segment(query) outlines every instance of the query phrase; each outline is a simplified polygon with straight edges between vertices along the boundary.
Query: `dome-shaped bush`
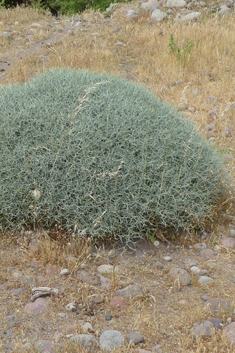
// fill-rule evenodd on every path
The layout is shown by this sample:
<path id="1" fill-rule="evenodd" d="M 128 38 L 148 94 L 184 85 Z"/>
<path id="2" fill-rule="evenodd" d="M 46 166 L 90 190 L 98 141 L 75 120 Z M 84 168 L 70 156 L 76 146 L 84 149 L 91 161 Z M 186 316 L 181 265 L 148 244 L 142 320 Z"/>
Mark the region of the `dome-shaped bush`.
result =
<path id="1" fill-rule="evenodd" d="M 16 84 L 1 88 L 0 93 L 0 222 L 3 230 L 24 226 L 41 225 L 46 228 L 58 224 L 71 232 L 87 231 L 94 239 L 107 235 L 127 241 L 138 235 L 142 235 L 150 226 L 184 228 L 201 226 L 205 220 L 211 217 L 215 205 L 219 203 L 224 192 L 223 171 L 222 165 L 214 150 L 196 130 L 192 123 L 179 115 L 174 108 L 158 99 L 144 87 L 104 74 L 100 75 L 84 71 L 64 69 L 53 69 L 24 84 Z"/>

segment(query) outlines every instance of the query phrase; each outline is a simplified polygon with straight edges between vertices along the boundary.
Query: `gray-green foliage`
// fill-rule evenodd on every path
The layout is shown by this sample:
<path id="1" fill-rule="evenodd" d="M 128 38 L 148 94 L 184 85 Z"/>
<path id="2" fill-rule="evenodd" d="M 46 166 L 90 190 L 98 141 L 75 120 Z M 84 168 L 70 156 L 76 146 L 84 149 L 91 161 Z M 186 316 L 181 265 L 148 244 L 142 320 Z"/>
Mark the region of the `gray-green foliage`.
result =
<path id="1" fill-rule="evenodd" d="M 3 229 L 18 228 L 24 225 L 41 225 L 47 228 L 57 224 L 72 232 L 86 231 L 95 239 L 109 235 L 129 242 L 134 236 L 144 234 L 152 224 L 165 227 L 185 228 L 201 226 L 206 219 L 212 216 L 213 206 L 219 202 L 224 192 L 222 165 L 214 150 L 197 132 L 193 124 L 178 114 L 173 107 L 161 101 L 143 87 L 108 75 L 68 69 L 53 69 L 24 84 L 17 84 L 1 88 L 0 93 L 0 222 Z"/>

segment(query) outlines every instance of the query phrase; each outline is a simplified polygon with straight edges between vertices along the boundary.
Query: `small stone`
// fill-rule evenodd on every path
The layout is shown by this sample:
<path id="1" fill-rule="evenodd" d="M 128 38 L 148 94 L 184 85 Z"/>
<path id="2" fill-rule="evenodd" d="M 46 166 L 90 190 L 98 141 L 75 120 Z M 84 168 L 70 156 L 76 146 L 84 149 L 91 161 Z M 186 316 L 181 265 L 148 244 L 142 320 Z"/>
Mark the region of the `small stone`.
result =
<path id="1" fill-rule="evenodd" d="M 27 287 L 20 287 L 22 288 L 18 288 L 9 290 L 9 293 L 13 295 L 18 297 L 19 296 L 23 293 L 27 291 Z"/>
<path id="2" fill-rule="evenodd" d="M 155 267 L 158 269 L 164 269 L 164 265 L 161 263 L 157 261 L 156 263 L 155 261 Z"/>
<path id="3" fill-rule="evenodd" d="M 167 17 L 166 13 L 162 12 L 160 9 L 156 9 L 153 11 L 151 16 L 154 21 L 159 22 L 163 20 Z"/>
<path id="4" fill-rule="evenodd" d="M 70 338 L 70 342 L 74 345 L 74 344 L 79 343 L 87 350 L 91 351 L 95 344 L 95 336 L 86 334 L 77 334 L 79 335 L 75 335 Z M 93 351 L 94 353 L 94 350 Z"/>
<path id="5" fill-rule="evenodd" d="M 66 313 L 58 313 L 58 316 L 62 317 L 62 318 L 66 317 Z"/>
<path id="6" fill-rule="evenodd" d="M 104 265 L 100 265 L 97 269 L 97 271 L 101 274 L 112 274 L 113 272 L 117 273 L 118 272 L 118 268 L 116 266 L 115 269 L 113 265 L 105 264 Z"/>
<path id="7" fill-rule="evenodd" d="M 124 343 L 124 338 L 120 331 L 113 330 L 105 330 L 101 335 L 99 341 L 101 349 L 104 350 L 110 351 L 114 350 L 118 347 L 122 346 Z"/>
<path id="8" fill-rule="evenodd" d="M 214 282 L 215 281 L 211 278 L 207 276 L 200 276 L 198 282 L 199 284 L 204 285 L 208 285 Z"/>
<path id="9" fill-rule="evenodd" d="M 32 303 L 30 303 L 26 304 L 25 309 L 26 313 L 32 315 L 41 315 L 45 313 L 46 309 L 47 302 L 46 299 L 42 298 L 38 298 Z"/>
<path id="10" fill-rule="evenodd" d="M 218 98 L 214 96 L 209 96 L 208 99 L 209 102 L 213 103 L 217 102 Z"/>
<path id="11" fill-rule="evenodd" d="M 69 324 L 71 325 L 65 325 L 62 330 L 62 334 L 65 335 L 71 334 L 75 332 L 76 330 L 76 325 L 75 325 Z M 65 316 L 67 315 L 65 314 L 64 314 Z"/>
<path id="12" fill-rule="evenodd" d="M 126 337 L 128 344 L 134 344 L 136 345 L 140 343 L 144 342 L 144 337 L 141 333 L 137 332 L 131 332 L 129 333 L 128 333 Z"/>
<path id="13" fill-rule="evenodd" d="M 232 137 L 234 135 L 234 131 L 232 129 L 228 127 L 227 126 L 224 130 L 225 137 Z"/>
<path id="14" fill-rule="evenodd" d="M 226 237 L 222 237 L 220 240 L 221 247 L 222 246 L 226 248 L 233 249 L 235 248 L 235 239 L 233 238 Z"/>
<path id="15" fill-rule="evenodd" d="M 136 19 L 134 20 L 138 19 L 138 15 L 136 11 L 132 9 L 129 9 L 126 14 L 126 18 L 127 17 L 131 19 Z"/>
<path id="16" fill-rule="evenodd" d="M 201 91 L 198 89 L 196 89 L 192 91 L 192 95 L 196 96 L 201 94 Z"/>
<path id="17" fill-rule="evenodd" d="M 203 250 L 207 248 L 207 247 L 206 243 L 196 243 L 198 244 L 194 244 L 194 248 L 197 250 Z"/>
<path id="18" fill-rule="evenodd" d="M 59 269 L 58 266 L 54 265 L 52 265 L 48 264 L 46 267 L 45 274 L 46 272 L 46 276 L 50 277 L 54 277 L 59 273 Z"/>
<path id="19" fill-rule="evenodd" d="M 10 37 L 10 33 L 8 32 L 4 32 L 0 35 L 4 38 L 6 38 Z"/>
<path id="20" fill-rule="evenodd" d="M 160 345 L 157 345 L 153 347 L 152 350 L 153 353 L 163 353 L 163 351 Z"/>
<path id="21" fill-rule="evenodd" d="M 229 232 L 229 236 L 233 238 L 235 237 L 235 230 L 234 229 L 230 229 Z"/>
<path id="22" fill-rule="evenodd" d="M 118 290 L 115 292 L 115 296 L 120 296 L 124 298 L 134 298 L 138 296 L 142 296 L 143 294 L 143 293 L 139 285 L 138 284 L 136 285 L 130 285 L 120 290 Z"/>
<path id="23" fill-rule="evenodd" d="M 216 255 L 212 250 L 208 249 L 205 249 L 200 252 L 200 256 L 204 258 L 204 260 L 208 261 L 209 260 L 213 260 L 216 256 Z"/>
<path id="24" fill-rule="evenodd" d="M 32 23 L 30 27 L 35 28 L 43 28 L 43 26 L 41 24 L 37 23 L 33 23 L 33 25 Z"/>
<path id="25" fill-rule="evenodd" d="M 182 21 L 187 22 L 189 22 L 197 20 L 200 16 L 201 15 L 200 12 L 192 12 L 192 13 L 185 15 L 182 19 Z"/>
<path id="26" fill-rule="evenodd" d="M 214 315 L 217 315 L 228 311 L 232 308 L 229 302 L 224 299 L 218 298 L 208 298 L 205 302 L 205 306 L 210 310 L 211 310 Z"/>
<path id="27" fill-rule="evenodd" d="M 80 270 L 77 272 L 77 276 L 78 275 L 80 280 L 85 283 L 88 283 L 95 286 L 99 285 L 99 280 L 98 276 L 95 276 L 88 273 L 88 272 L 84 270 Z"/>
<path id="28" fill-rule="evenodd" d="M 108 321 L 110 321 L 112 319 L 112 315 L 110 313 L 106 313 L 105 315 L 105 319 Z"/>
<path id="29" fill-rule="evenodd" d="M 191 285 L 191 279 L 189 273 L 185 269 L 179 268 L 172 268 L 169 272 L 169 274 L 174 281 L 178 283 L 182 286 L 186 286 Z"/>
<path id="30" fill-rule="evenodd" d="M 65 308 L 67 311 L 74 312 L 77 310 L 76 304 L 74 302 L 70 302 L 72 303 L 67 304 Z"/>
<path id="31" fill-rule="evenodd" d="M 221 247 L 219 245 L 215 245 L 214 248 L 215 251 L 217 251 L 221 250 Z"/>
<path id="32" fill-rule="evenodd" d="M 18 279 L 22 278 L 22 273 L 18 271 L 16 271 L 12 273 L 12 277 L 17 280 Z"/>
<path id="33" fill-rule="evenodd" d="M 101 275 L 98 275 L 99 280 L 100 284 L 100 288 L 103 289 L 111 289 L 112 285 L 111 281 L 107 278 Z"/>
<path id="34" fill-rule="evenodd" d="M 235 322 L 233 322 L 231 323 L 225 327 L 223 329 L 223 334 L 229 345 L 230 345 L 234 346 L 235 344 Z"/>
<path id="35" fill-rule="evenodd" d="M 94 332 L 94 330 L 92 326 L 89 322 L 87 322 L 81 326 L 82 329 L 87 332 Z"/>
<path id="36" fill-rule="evenodd" d="M 71 274 L 69 273 L 71 272 L 67 269 L 62 269 L 60 273 L 60 275 L 64 275 L 63 276 Z"/>
<path id="37" fill-rule="evenodd" d="M 117 42 L 113 45 L 118 46 L 123 46 L 124 44 L 125 43 L 118 41 L 120 42 Z"/>
<path id="38" fill-rule="evenodd" d="M 40 59 L 42 61 L 48 61 L 49 59 L 49 57 L 44 55 L 38 55 L 38 59 Z"/>
<path id="39" fill-rule="evenodd" d="M 215 330 L 215 328 L 212 323 L 212 322 L 206 320 L 201 324 L 197 325 L 195 329 L 193 330 L 192 335 L 194 339 L 205 338 L 210 337 L 214 334 Z"/>
<path id="40" fill-rule="evenodd" d="M 232 320 L 232 318 L 227 318 L 226 322 L 228 323 L 226 324 L 231 324 Z"/>
<path id="41" fill-rule="evenodd" d="M 159 247 L 160 243 L 160 242 L 156 240 L 157 241 L 153 241 L 155 242 L 153 243 L 155 247 Z"/>
<path id="42" fill-rule="evenodd" d="M 32 35 L 28 35 L 26 38 L 26 40 L 31 41 L 35 40 L 34 39 L 34 36 Z"/>
<path id="43" fill-rule="evenodd" d="M 117 296 L 113 297 L 110 301 L 110 306 L 115 309 L 119 311 L 125 311 L 128 307 L 128 303 L 123 297 L 119 296 Z"/>
<path id="44" fill-rule="evenodd" d="M 56 344 L 49 340 L 41 340 L 36 343 L 37 351 L 39 353 L 54 353 L 56 348 Z"/>
<path id="45" fill-rule="evenodd" d="M 232 11 L 231 9 L 224 5 L 223 4 L 220 8 L 219 12 L 218 13 L 218 14 L 220 17 L 225 16 L 231 13 Z"/>
<path id="46" fill-rule="evenodd" d="M 170 256 L 164 256 L 163 259 L 164 261 L 169 262 L 172 260 Z"/>
<path id="47" fill-rule="evenodd" d="M 227 162 L 228 161 L 233 161 L 235 158 L 234 159 L 233 155 L 229 154 L 225 153 L 227 154 L 223 154 L 221 155 L 222 159 L 223 159 Z"/>
<path id="48" fill-rule="evenodd" d="M 195 275 L 199 275 L 201 270 L 199 270 L 201 269 L 196 266 L 192 266 L 190 269 L 193 274 Z"/>
<path id="49" fill-rule="evenodd" d="M 183 0 L 168 0 L 166 4 L 166 6 L 171 8 L 178 7 L 184 7 L 186 6 L 186 2 Z"/>

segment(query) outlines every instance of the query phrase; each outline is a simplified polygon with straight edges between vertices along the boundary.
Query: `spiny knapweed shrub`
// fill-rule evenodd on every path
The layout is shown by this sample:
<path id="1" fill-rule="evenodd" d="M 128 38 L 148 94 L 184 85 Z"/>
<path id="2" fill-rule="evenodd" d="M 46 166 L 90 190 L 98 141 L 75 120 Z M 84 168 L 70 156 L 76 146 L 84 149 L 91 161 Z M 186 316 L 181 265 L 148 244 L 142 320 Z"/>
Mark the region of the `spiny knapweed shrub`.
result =
<path id="1" fill-rule="evenodd" d="M 89 234 L 94 240 L 107 236 L 129 242 L 134 236 L 146 234 L 151 227 L 173 227 L 181 229 L 201 226 L 205 220 L 211 217 L 215 205 L 219 203 L 225 191 L 222 165 L 215 152 L 205 139 L 198 134 L 192 123 L 179 115 L 174 108 L 158 99 L 144 87 L 108 75 L 68 69 L 53 69 L 24 84 L 16 84 L 0 88 L 0 223 L 3 230 L 28 226 L 52 227 L 56 224 L 71 232 Z"/>

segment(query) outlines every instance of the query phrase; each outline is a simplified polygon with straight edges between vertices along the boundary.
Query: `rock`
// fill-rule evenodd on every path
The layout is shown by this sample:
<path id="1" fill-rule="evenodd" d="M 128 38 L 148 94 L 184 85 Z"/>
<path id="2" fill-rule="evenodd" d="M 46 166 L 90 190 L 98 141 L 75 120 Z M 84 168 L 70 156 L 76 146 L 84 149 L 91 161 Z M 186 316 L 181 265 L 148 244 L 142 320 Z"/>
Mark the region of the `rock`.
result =
<path id="1" fill-rule="evenodd" d="M 46 267 L 45 271 L 46 275 L 46 276 L 51 277 L 55 277 L 57 274 L 58 276 L 59 270 L 58 266 L 54 265 L 52 265 L 48 264 Z"/>
<path id="2" fill-rule="evenodd" d="M 201 91 L 198 89 L 196 89 L 192 91 L 192 95 L 196 96 L 201 94 Z"/>
<path id="3" fill-rule="evenodd" d="M 234 238 L 235 236 L 235 230 L 234 229 L 230 229 L 229 232 L 229 236 Z"/>
<path id="4" fill-rule="evenodd" d="M 217 102 L 218 98 L 214 96 L 212 96 L 212 95 L 208 97 L 208 101 L 212 103 L 213 103 Z"/>
<path id="5" fill-rule="evenodd" d="M 220 17 L 225 16 L 231 13 L 232 12 L 231 8 L 226 7 L 228 6 L 222 5 L 224 6 L 221 6 L 219 11 L 218 14 Z"/>
<path id="6" fill-rule="evenodd" d="M 156 263 L 155 261 L 155 267 L 158 269 L 164 269 L 164 265 L 161 263 L 157 261 Z"/>
<path id="7" fill-rule="evenodd" d="M 9 293 L 15 296 L 19 296 L 23 293 L 27 291 L 27 287 L 20 287 L 22 288 L 18 288 L 9 290 Z"/>
<path id="8" fill-rule="evenodd" d="M 223 324 L 223 320 L 219 318 L 208 318 L 207 321 L 210 321 L 212 323 L 216 330 L 221 329 Z"/>
<path id="9" fill-rule="evenodd" d="M 72 303 L 67 304 L 65 308 L 67 311 L 74 312 L 77 310 L 76 304 L 74 302 L 70 302 Z"/>
<path id="10" fill-rule="evenodd" d="M 112 274 L 113 272 L 117 273 L 118 272 L 118 268 L 108 264 L 103 264 L 105 265 L 100 265 L 97 269 L 97 271 L 101 274 Z"/>
<path id="11" fill-rule="evenodd" d="M 166 18 L 167 16 L 166 14 L 159 9 L 155 9 L 152 13 L 152 15 L 151 16 L 153 20 L 159 22 Z"/>
<path id="12" fill-rule="evenodd" d="M 62 269 L 60 273 L 60 275 L 65 276 L 70 274 L 70 271 L 67 269 Z"/>
<path id="13" fill-rule="evenodd" d="M 113 330 L 105 330 L 101 335 L 99 340 L 100 346 L 102 350 L 111 351 L 116 349 L 116 348 L 121 346 L 124 345 L 124 338 L 120 331 Z"/>
<path id="14" fill-rule="evenodd" d="M 4 38 L 9 38 L 10 37 L 10 33 L 8 32 L 4 32 L 0 35 Z"/>
<path id="15" fill-rule="evenodd" d="M 144 342 L 144 337 L 141 333 L 137 332 L 131 332 L 129 333 L 128 333 L 126 337 L 128 344 L 134 344 L 136 345 L 140 343 Z"/>
<path id="16" fill-rule="evenodd" d="M 151 13 L 157 8 L 155 4 L 150 3 L 146 2 L 147 3 L 142 3 L 140 7 L 139 12 L 142 14 L 147 14 Z"/>
<path id="17" fill-rule="evenodd" d="M 223 328 L 223 334 L 225 338 L 229 345 L 235 346 L 235 322 L 233 322 L 227 325 L 227 326 Z"/>
<path id="18" fill-rule="evenodd" d="M 95 286 L 99 285 L 99 278 L 96 276 L 90 274 L 86 271 L 84 270 L 80 270 L 77 272 L 77 276 L 78 275 L 80 280 L 85 283 L 88 283 Z"/>
<path id="19" fill-rule="evenodd" d="M 35 40 L 34 39 L 34 36 L 32 35 L 28 35 L 26 38 L 26 40 L 31 41 Z"/>
<path id="20" fill-rule="evenodd" d="M 218 298 L 208 298 L 205 302 L 205 306 L 214 314 L 212 315 L 217 315 L 228 311 L 232 308 L 230 303 L 224 299 Z"/>
<path id="21" fill-rule="evenodd" d="M 219 245 L 215 245 L 214 247 L 214 251 L 218 251 L 222 249 L 221 248 Z"/>
<path id="22" fill-rule="evenodd" d="M 178 283 L 182 286 L 186 286 L 191 285 L 191 279 L 189 273 L 185 269 L 179 268 L 172 268 L 169 272 L 169 274 L 174 281 Z"/>
<path id="23" fill-rule="evenodd" d="M 228 127 L 227 126 L 224 130 L 225 137 L 232 137 L 234 135 L 234 131 L 232 129 Z"/>
<path id="24" fill-rule="evenodd" d="M 164 261 L 169 262 L 172 260 L 170 256 L 164 256 L 163 259 Z"/>
<path id="25" fill-rule="evenodd" d="M 26 304 L 25 309 L 26 313 L 32 315 L 40 315 L 44 314 L 46 310 L 47 300 L 43 298 L 38 298 L 32 303 L 30 303 Z"/>
<path id="26" fill-rule="evenodd" d="M 182 21 L 187 22 L 193 21 L 197 20 L 200 16 L 201 15 L 200 12 L 192 12 L 192 13 L 185 15 L 182 19 Z"/>
<path id="27" fill-rule="evenodd" d="M 125 311 L 128 307 L 128 303 L 123 297 L 119 296 L 117 296 L 113 297 L 110 301 L 110 306 L 115 309 L 119 311 Z"/>
<path id="28" fill-rule="evenodd" d="M 54 353 L 59 351 L 62 347 L 57 344 L 56 344 L 49 340 L 40 340 L 36 343 L 37 351 L 39 353 Z"/>
<path id="29" fill-rule="evenodd" d="M 63 335 L 67 335 L 75 332 L 76 330 L 76 326 L 72 324 L 68 325 L 65 325 L 62 330 L 62 333 Z"/>
<path id="30" fill-rule="evenodd" d="M 111 281 L 107 278 L 101 275 L 98 275 L 99 280 L 100 284 L 100 288 L 103 289 L 111 289 L 112 285 Z"/>
<path id="31" fill-rule="evenodd" d="M 234 249 L 235 247 L 235 239 L 233 238 L 226 237 L 222 237 L 220 240 L 220 245 L 226 248 L 230 249 Z"/>
<path id="32" fill-rule="evenodd" d="M 205 338 L 210 337 L 214 334 L 215 330 L 215 328 L 212 322 L 206 320 L 201 324 L 197 325 L 195 329 L 193 330 L 192 335 L 194 339 Z"/>
<path id="33" fill-rule="evenodd" d="M 200 268 L 199 268 L 196 266 L 192 266 L 190 269 L 191 272 L 195 275 L 199 275 L 201 271 Z"/>
<path id="34" fill-rule="evenodd" d="M 198 283 L 202 285 L 208 285 L 214 282 L 215 281 L 211 278 L 207 276 L 199 276 Z"/>
<path id="35" fill-rule="evenodd" d="M 115 292 L 115 296 L 119 296 L 125 298 L 134 298 L 138 296 L 142 296 L 143 294 L 143 293 L 139 285 L 138 284 L 136 285 L 130 285 L 120 290 L 118 290 Z"/>
<path id="36" fill-rule="evenodd" d="M 214 260 L 216 256 L 216 255 L 212 250 L 208 249 L 205 249 L 200 252 L 200 256 L 204 258 L 204 260 L 208 261 L 209 260 Z"/>
<path id="37" fill-rule="evenodd" d="M 108 321 L 110 321 L 112 319 L 112 315 L 110 313 L 106 313 L 105 315 L 105 319 Z"/>
<path id="38" fill-rule="evenodd" d="M 210 112 L 209 110 L 207 117 L 209 122 L 213 122 L 216 118 L 217 117 L 217 113 L 216 110 L 211 110 Z"/>
<path id="39" fill-rule="evenodd" d="M 32 23 L 30 27 L 33 28 L 43 28 L 43 26 L 41 24 L 37 23 L 33 23 L 33 25 Z"/>
<path id="40" fill-rule="evenodd" d="M 207 247 L 206 243 L 196 243 L 198 244 L 194 244 L 194 248 L 197 250 L 203 250 L 207 248 Z"/>
<path id="41" fill-rule="evenodd" d="M 131 9 L 129 9 L 126 14 L 126 17 L 132 19 L 136 19 L 134 20 L 138 19 L 138 15 L 136 11 L 137 10 Z"/>
<path id="42" fill-rule="evenodd" d="M 90 322 L 87 322 L 81 326 L 82 330 L 86 331 L 87 332 L 94 332 L 94 330 Z"/>
<path id="43" fill-rule="evenodd" d="M 89 351 L 94 352 L 95 340 L 95 336 L 86 334 L 77 334 L 79 335 L 75 335 L 70 338 L 70 342 L 74 345 L 78 343 L 80 343 L 85 349 Z"/>
<path id="44" fill-rule="evenodd" d="M 171 8 L 180 7 L 185 7 L 186 5 L 186 1 L 182 0 L 167 0 L 166 6 Z"/>
<path id="45" fill-rule="evenodd" d="M 153 347 L 152 350 L 153 353 L 163 353 L 163 351 L 160 345 L 157 345 Z"/>

